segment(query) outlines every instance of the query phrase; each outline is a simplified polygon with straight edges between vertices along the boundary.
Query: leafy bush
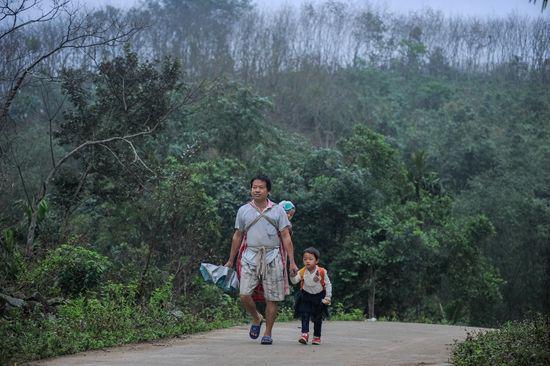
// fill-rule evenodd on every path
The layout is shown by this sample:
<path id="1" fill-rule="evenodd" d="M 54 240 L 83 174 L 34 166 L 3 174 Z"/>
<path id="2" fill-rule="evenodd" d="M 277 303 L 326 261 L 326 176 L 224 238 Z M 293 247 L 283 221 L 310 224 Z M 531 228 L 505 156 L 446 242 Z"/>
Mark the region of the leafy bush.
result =
<path id="1" fill-rule="evenodd" d="M 52 294 L 57 295 L 60 291 L 63 295 L 76 296 L 86 293 L 87 291 L 96 289 L 101 283 L 104 274 L 110 265 L 109 261 L 106 257 L 86 248 L 77 246 L 73 246 L 65 244 L 56 249 L 47 256 L 31 273 L 29 279 L 33 286 L 39 290 L 44 294 Z"/>
<path id="2" fill-rule="evenodd" d="M 164 285 L 154 290 L 146 305 L 137 304 L 137 285 L 107 284 L 98 297 L 80 297 L 69 300 L 58 308 L 57 314 L 48 316 L 38 312 L 29 315 L 18 311 L 12 318 L 0 320 L 0 337 L 2 344 L 0 351 L 0 364 L 12 363 L 78 352 L 87 350 L 186 334 L 231 326 L 243 321 L 243 314 L 238 301 L 218 291 L 220 302 L 204 303 L 201 311 L 197 313 L 186 307 L 178 308 L 172 301 L 172 286 L 170 278 Z"/>
<path id="3" fill-rule="evenodd" d="M 330 319 L 337 321 L 360 321 L 365 320 L 364 312 L 360 309 L 355 308 L 348 311 L 346 311 L 342 303 L 336 303 L 331 310 L 331 314 Z"/>
<path id="4" fill-rule="evenodd" d="M 7 286 L 7 284 L 16 282 L 16 280 L 22 271 L 24 264 L 23 258 L 17 247 L 15 239 L 15 232 L 11 229 L 4 229 L 0 235 L 0 288 Z"/>
<path id="5" fill-rule="evenodd" d="M 451 356 L 451 363 L 456 366 L 480 366 L 484 365 L 515 366 L 542 366 L 550 364 L 550 316 L 538 315 L 532 319 L 519 322 L 512 322 L 508 323 L 498 330 L 492 331 L 481 331 L 468 334 L 466 340 L 461 343 L 455 343 Z"/>
<path id="6" fill-rule="evenodd" d="M 277 320 L 278 321 L 282 322 L 291 321 L 294 319 L 294 311 L 293 307 L 285 306 L 283 305 L 278 309 Z"/>

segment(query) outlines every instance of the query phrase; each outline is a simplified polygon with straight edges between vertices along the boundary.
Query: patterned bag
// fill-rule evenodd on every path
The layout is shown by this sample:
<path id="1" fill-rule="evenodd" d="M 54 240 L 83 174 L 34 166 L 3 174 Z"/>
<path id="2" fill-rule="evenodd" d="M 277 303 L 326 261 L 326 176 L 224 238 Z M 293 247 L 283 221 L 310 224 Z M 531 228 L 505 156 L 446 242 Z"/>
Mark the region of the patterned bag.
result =
<path id="1" fill-rule="evenodd" d="M 204 280 L 209 283 L 213 283 L 222 289 L 224 292 L 232 294 L 238 293 L 239 289 L 239 280 L 235 271 L 231 268 L 226 267 L 222 265 L 217 265 L 206 263 L 201 263 L 200 268 L 200 272 Z"/>

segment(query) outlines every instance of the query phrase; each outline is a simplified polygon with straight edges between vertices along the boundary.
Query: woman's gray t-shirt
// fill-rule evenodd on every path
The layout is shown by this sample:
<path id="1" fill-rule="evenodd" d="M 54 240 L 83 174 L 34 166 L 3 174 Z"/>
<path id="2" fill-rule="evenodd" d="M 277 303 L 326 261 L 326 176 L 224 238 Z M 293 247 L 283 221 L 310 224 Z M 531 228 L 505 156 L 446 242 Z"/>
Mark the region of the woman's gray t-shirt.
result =
<path id="1" fill-rule="evenodd" d="M 261 247 L 274 248 L 266 254 L 266 263 L 270 263 L 275 258 L 279 252 L 280 239 L 278 233 L 291 225 L 285 212 L 280 206 L 269 201 L 268 208 L 264 211 L 264 215 L 270 218 L 273 223 L 277 225 L 277 228 L 265 218 L 259 219 L 255 224 L 251 226 L 246 234 L 248 247 Z M 259 211 L 249 202 L 239 208 L 235 222 L 235 228 L 242 232 L 260 215 Z M 249 263 L 254 266 L 256 254 L 253 250 L 246 250 L 243 254 L 243 259 Z"/>

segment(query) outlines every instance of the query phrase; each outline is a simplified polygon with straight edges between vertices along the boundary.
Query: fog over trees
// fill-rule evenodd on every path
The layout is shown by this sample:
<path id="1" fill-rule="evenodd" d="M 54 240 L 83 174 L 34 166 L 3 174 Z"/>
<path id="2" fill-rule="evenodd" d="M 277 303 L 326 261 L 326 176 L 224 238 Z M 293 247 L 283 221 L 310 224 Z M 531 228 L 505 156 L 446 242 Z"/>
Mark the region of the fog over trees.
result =
<path id="1" fill-rule="evenodd" d="M 535 17 L 511 14 L 504 17 L 448 16 L 431 8 L 406 14 L 389 11 L 368 2 L 326 1 L 270 9 L 256 6 L 249 0 L 157 0 L 117 9 L 114 6 L 87 10 L 73 2 L 35 0 L 0 1 L 0 312 L 7 320 L 0 325 L 0 335 L 36 329 L 33 320 L 61 335 L 61 314 L 96 314 L 97 322 L 90 329 L 110 331 L 139 324 L 150 328 L 149 340 L 156 332 L 173 336 L 185 328 L 166 330 L 170 323 L 168 313 L 181 310 L 188 319 L 221 325 L 224 306 L 233 310 L 226 316 L 236 320 L 239 316 L 233 300 L 197 280 L 199 262 L 222 263 L 228 254 L 236 209 L 248 199 L 248 178 L 262 170 L 273 178 L 272 200 L 291 199 L 297 206 L 293 238 L 298 259 L 304 247 L 317 246 L 332 279 L 340 312 L 359 308 L 367 317 L 494 326 L 532 313 L 550 313 L 550 18 L 547 9 Z M 100 307 L 83 311 L 92 298 L 118 314 L 123 325 L 97 312 Z M 27 308 L 13 315 L 7 298 L 37 303 L 36 313 Z M 59 297 L 68 301 L 74 313 L 53 310 L 48 304 Z M 57 354 L 46 335 L 38 341 L 41 356 Z M 122 304 L 135 304 L 141 318 L 126 319 L 129 314 Z M 22 346 L 14 341 L 7 348 L 15 358 Z M 92 346 L 75 344 L 72 350 Z M 539 0 L 532 7 L 545 7 Z"/>

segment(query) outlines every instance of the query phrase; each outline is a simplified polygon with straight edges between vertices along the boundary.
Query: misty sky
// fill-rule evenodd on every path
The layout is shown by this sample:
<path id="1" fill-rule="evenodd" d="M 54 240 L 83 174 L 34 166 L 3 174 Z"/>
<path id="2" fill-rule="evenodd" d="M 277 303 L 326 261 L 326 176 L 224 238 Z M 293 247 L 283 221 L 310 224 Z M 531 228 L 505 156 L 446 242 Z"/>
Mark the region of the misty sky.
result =
<path id="1" fill-rule="evenodd" d="M 377 7 L 385 8 L 393 12 L 405 12 L 416 11 L 424 9 L 428 7 L 442 11 L 448 15 L 458 15 L 479 16 L 483 17 L 490 16 L 504 16 L 514 13 L 535 16 L 541 15 L 541 6 L 542 0 L 538 0 L 535 5 L 526 0 L 370 0 L 367 2 Z M 89 0 L 84 2 L 90 5 L 94 4 L 109 4 L 115 6 L 130 7 L 139 3 L 139 0 Z M 302 0 L 253 0 L 262 7 L 275 8 L 283 4 L 300 4 Z M 550 15 L 550 7 L 542 13 L 545 17 Z M 311 3 L 321 2 L 324 0 L 309 0 Z M 362 3 L 362 0 L 356 0 L 355 3 Z"/>
<path id="2" fill-rule="evenodd" d="M 491 15 L 505 16 L 513 12 L 537 16 L 541 14 L 541 0 L 534 5 L 527 0 L 370 0 L 368 3 L 385 8 L 393 12 L 406 12 L 422 10 L 427 7 L 442 11 L 448 15 L 457 15 L 455 14 L 484 16 Z M 257 4 L 269 4 L 269 6 L 277 6 L 284 3 L 294 3 L 284 0 L 257 0 Z M 356 2 L 361 3 L 361 1 Z"/>

